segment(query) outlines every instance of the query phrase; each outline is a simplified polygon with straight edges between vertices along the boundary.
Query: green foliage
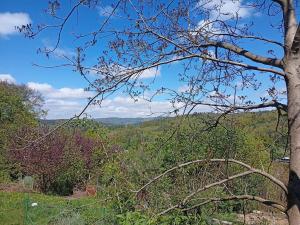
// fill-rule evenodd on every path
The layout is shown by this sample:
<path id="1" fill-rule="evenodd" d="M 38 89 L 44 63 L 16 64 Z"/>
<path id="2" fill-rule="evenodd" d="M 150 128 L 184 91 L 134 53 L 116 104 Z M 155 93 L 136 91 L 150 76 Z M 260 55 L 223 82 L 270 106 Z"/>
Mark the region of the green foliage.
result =
<path id="1" fill-rule="evenodd" d="M 273 119 L 266 122 L 268 117 L 263 114 L 238 114 L 221 120 L 220 125 L 207 130 L 207 121 L 214 121 L 214 115 L 197 115 L 181 121 L 180 118 L 157 121 L 151 121 L 138 126 L 122 127 L 111 130 L 109 137 L 112 143 L 117 143 L 127 150 L 114 156 L 114 160 L 105 163 L 100 183 L 103 187 L 104 193 L 119 197 L 114 199 L 114 205 L 122 205 L 121 209 L 130 211 L 134 208 L 141 208 L 150 214 L 162 211 L 169 205 L 176 204 L 191 192 L 204 185 L 222 179 L 229 174 L 235 174 L 243 171 L 241 166 L 211 163 L 198 164 L 175 170 L 149 186 L 141 196 L 132 195 L 130 190 L 136 190 L 155 176 L 181 163 L 198 159 L 219 158 L 233 158 L 247 163 L 256 168 L 264 170 L 270 165 L 270 140 L 266 137 L 264 128 L 255 123 L 256 117 L 263 116 L 263 121 L 257 120 L 263 125 L 267 123 L 270 130 L 273 124 L 276 128 L 273 111 L 267 113 Z M 226 183 L 227 188 L 222 187 L 214 188 L 194 197 L 198 198 L 227 196 L 232 193 L 239 194 L 246 193 L 265 197 L 268 192 L 268 182 L 260 176 L 252 175 Z M 241 212 L 244 207 L 244 201 L 218 203 L 217 209 L 219 213 L 232 212 Z M 257 203 L 248 203 L 247 211 L 257 207 Z M 275 129 L 267 134 L 274 135 Z M 188 206 L 198 203 L 193 201 Z"/>
<path id="2" fill-rule="evenodd" d="M 149 225 L 154 224 L 147 216 L 138 212 L 127 212 L 127 213 L 116 216 L 118 217 L 118 223 L 121 225 Z"/>
<path id="3" fill-rule="evenodd" d="M 51 221 L 55 223 L 69 223 L 73 217 L 86 224 L 114 224 L 118 225 L 137 224 L 145 225 L 160 224 L 197 224 L 208 225 L 213 217 L 237 223 L 232 213 L 242 212 L 244 210 L 250 211 L 258 207 L 257 203 L 248 202 L 245 209 L 245 201 L 227 201 L 214 204 L 209 204 L 186 213 L 174 210 L 169 214 L 156 219 L 155 215 L 170 206 L 178 203 L 192 192 L 208 184 L 225 178 L 226 176 L 244 171 L 240 166 L 226 163 L 201 163 L 174 170 L 153 183 L 138 195 L 131 191 L 138 189 L 154 177 L 175 166 L 182 163 L 199 159 L 222 158 L 233 158 L 247 163 L 256 168 L 264 170 L 269 167 L 271 150 L 275 148 L 278 155 L 284 153 L 284 146 L 278 143 L 272 143 L 272 138 L 278 135 L 274 129 L 276 124 L 274 111 L 256 114 L 237 114 L 221 120 L 219 125 L 207 129 L 208 123 L 215 120 L 216 115 L 204 114 L 192 116 L 184 119 L 180 117 L 146 122 L 142 125 L 107 128 L 87 119 L 73 121 L 55 140 L 62 138 L 66 141 L 62 157 L 65 166 L 59 168 L 55 174 L 51 184 L 47 190 L 51 193 L 69 194 L 75 185 L 81 186 L 86 183 L 97 184 L 97 198 L 105 202 L 105 207 L 98 211 L 98 219 L 94 219 L 94 214 L 86 215 L 78 211 L 69 212 Z M 215 187 L 197 195 L 183 207 L 191 207 L 207 198 L 227 196 L 233 193 L 238 195 L 247 193 L 264 197 L 274 192 L 269 183 L 263 178 L 257 175 L 253 175 L 228 182 L 223 186 Z M 82 146 L 87 146 L 91 144 L 89 140 L 98 141 L 98 145 L 92 152 L 87 163 Z M 74 132 L 78 131 L 81 135 L 73 139 Z M 50 146 L 61 146 L 51 142 Z"/>
<path id="4" fill-rule="evenodd" d="M 0 218 L 1 224 L 9 225 L 18 224 L 23 224 L 24 218 L 24 213 L 26 213 L 31 224 L 44 225 L 88 225 L 92 224 L 99 225 L 154 225 L 158 224 L 163 225 L 188 225 L 192 224 L 209 225 L 211 220 L 215 215 L 208 215 L 204 213 L 200 214 L 196 214 L 184 215 L 180 213 L 175 213 L 157 218 L 149 216 L 142 212 L 137 212 L 129 211 L 121 214 L 111 208 L 110 204 L 104 204 L 98 200 L 93 198 L 87 198 L 76 200 L 67 200 L 61 197 L 50 196 L 38 194 L 10 193 L 0 192 Z M 230 221 L 235 221 L 235 216 L 223 214 L 217 218 Z M 26 212 L 24 202 L 25 198 L 28 199 Z M 36 206 L 32 206 L 32 203 L 36 203 Z"/>
<path id="5" fill-rule="evenodd" d="M 49 225 L 84 225 L 86 224 L 84 220 L 82 219 L 80 214 L 75 212 L 71 212 L 73 213 L 63 213 L 53 221 L 50 222 Z"/>
<path id="6" fill-rule="evenodd" d="M 59 225 L 64 224 L 83 224 L 87 225 L 92 224 L 101 224 L 98 222 L 102 220 L 107 221 L 112 221 L 109 217 L 114 217 L 111 210 L 105 208 L 103 204 L 94 198 L 87 198 L 76 200 L 68 200 L 61 197 L 42 195 L 44 194 L 34 194 L 14 193 L 0 192 L 0 224 L 10 225 L 19 224 L 23 224 L 24 220 L 24 214 L 25 212 L 28 216 L 30 224 L 43 225 L 55 224 Z M 28 198 L 27 206 L 27 210 L 26 212 L 24 202 L 25 198 Z M 37 206 L 32 206 L 32 203 L 37 203 Z M 115 224 L 107 222 L 103 224 Z"/>
<path id="7" fill-rule="evenodd" d="M 44 112 L 41 108 L 43 102 L 41 96 L 36 92 L 30 89 L 24 85 L 19 85 L 11 84 L 4 82 L 0 82 L 0 149 L 0 182 L 6 182 L 10 180 L 10 176 L 13 171 L 13 167 L 9 163 L 7 160 L 7 149 L 11 141 L 12 140 L 16 139 L 15 135 L 16 131 L 23 127 L 30 126 L 30 127 L 38 125 L 38 117 L 44 114 Z"/>

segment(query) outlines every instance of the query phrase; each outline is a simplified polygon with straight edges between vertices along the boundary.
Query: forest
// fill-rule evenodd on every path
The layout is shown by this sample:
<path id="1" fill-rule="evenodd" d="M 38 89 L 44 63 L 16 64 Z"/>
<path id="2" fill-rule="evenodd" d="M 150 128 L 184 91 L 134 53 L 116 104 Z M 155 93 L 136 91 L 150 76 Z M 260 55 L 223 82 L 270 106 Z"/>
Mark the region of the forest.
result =
<path id="1" fill-rule="evenodd" d="M 39 220 L 37 216 L 32 216 L 37 220 L 27 224 L 186 224 L 213 224 L 212 219 L 216 218 L 231 221 L 235 224 L 244 224 L 237 219 L 239 214 L 248 214 L 256 210 L 271 213 L 280 214 L 280 208 L 285 197 L 282 190 L 265 177 L 254 174 L 234 180 L 228 180 L 222 185 L 208 186 L 210 184 L 244 171 L 244 167 L 230 161 L 235 160 L 242 161 L 252 167 L 275 175 L 284 181 L 288 172 L 288 163 L 281 161 L 287 154 L 287 144 L 286 115 L 278 116 L 277 111 L 263 111 L 236 113 L 219 119 L 217 125 L 215 120 L 221 116 L 214 113 L 201 113 L 185 116 L 158 118 L 137 124 L 121 125 L 106 125 L 88 118 L 73 120 L 53 132 L 53 130 L 65 121 L 55 121 L 41 120 L 43 100 L 39 93 L 24 86 L 1 82 L 0 102 L 1 136 L 1 196 L 2 210 L 12 210 L 6 200 L 13 199 L 10 204 L 15 204 L 22 199 L 19 192 L 29 192 L 35 199 L 38 192 L 43 195 L 37 204 L 44 198 L 64 198 L 73 194 L 77 190 L 85 191 L 87 186 L 96 187 L 97 194 L 93 197 L 85 196 L 78 199 L 88 199 L 96 204 L 94 208 L 101 207 L 102 213 L 92 212 L 83 214 L 73 206 L 77 216 L 76 223 L 63 221 L 67 218 L 74 218 L 73 210 L 64 214 L 62 208 L 59 209 L 63 216 L 47 222 Z M 9 220 L 11 214 L 5 215 L 1 213 L 0 217 L 4 224 L 17 224 Z M 246 196 L 258 196 L 263 199 L 273 199 L 267 202 L 254 201 Z M 21 206 L 19 222 L 23 222 L 24 210 Z M 267 224 L 268 220 L 256 221 L 256 224 Z M 193 196 L 182 203 L 186 196 L 194 192 Z M 171 209 L 169 206 L 179 203 L 183 205 Z M 203 187 L 203 191 L 197 193 L 198 189 Z M 239 200 L 236 196 L 245 196 Z M 221 159 L 214 161 L 209 159 Z"/>

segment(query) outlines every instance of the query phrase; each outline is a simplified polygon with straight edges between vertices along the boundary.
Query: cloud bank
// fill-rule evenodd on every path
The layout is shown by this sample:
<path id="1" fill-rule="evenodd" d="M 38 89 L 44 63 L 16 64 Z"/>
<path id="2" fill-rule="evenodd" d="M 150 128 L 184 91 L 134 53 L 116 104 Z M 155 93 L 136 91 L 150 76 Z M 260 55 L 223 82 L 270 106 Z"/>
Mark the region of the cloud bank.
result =
<path id="1" fill-rule="evenodd" d="M 14 84 L 16 83 L 16 81 L 14 77 L 12 75 L 8 74 L 0 74 L 0 81 L 9 83 Z"/>
<path id="2" fill-rule="evenodd" d="M 45 102 L 44 109 L 48 111 L 46 118 L 49 119 L 66 119 L 80 113 L 87 103 L 89 97 L 92 97 L 95 93 L 85 91 L 83 88 L 74 88 L 70 87 L 56 88 L 48 83 L 28 82 L 26 85 L 30 88 L 35 90 L 41 93 Z M 118 95 L 102 101 L 101 107 L 98 105 L 91 105 L 86 111 L 87 115 L 95 118 L 118 117 L 126 118 L 158 116 L 173 110 L 172 104 L 166 100 L 158 100 L 150 102 L 139 97 L 136 101 L 128 96 Z M 16 79 L 10 74 L 0 74 L 0 80 L 12 83 L 16 83 Z M 203 108 L 202 111 L 207 111 L 207 108 Z M 153 74 L 151 70 L 148 74 Z M 180 105 L 176 105 L 178 108 Z"/>
<path id="3" fill-rule="evenodd" d="M 30 16 L 26 13 L 21 13 L 23 12 L 17 13 L 6 12 L 4 13 L 0 13 L 0 37 L 6 37 L 6 36 L 15 34 L 18 32 L 16 28 L 16 27 L 24 25 L 30 24 L 31 22 Z"/>

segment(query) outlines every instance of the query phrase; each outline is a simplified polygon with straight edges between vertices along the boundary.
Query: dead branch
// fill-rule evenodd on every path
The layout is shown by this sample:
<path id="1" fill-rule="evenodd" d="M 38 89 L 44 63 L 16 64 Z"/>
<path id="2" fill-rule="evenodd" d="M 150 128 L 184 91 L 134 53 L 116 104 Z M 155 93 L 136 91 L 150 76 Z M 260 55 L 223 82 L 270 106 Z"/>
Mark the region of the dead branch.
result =
<path id="1" fill-rule="evenodd" d="M 192 197 L 201 192 L 203 192 L 207 190 L 216 186 L 218 186 L 228 182 L 229 181 L 242 177 L 247 176 L 254 173 L 254 171 L 249 170 L 244 172 L 230 176 L 228 178 L 212 183 L 200 188 L 186 196 L 184 199 L 177 204 L 172 206 L 165 210 L 159 213 L 157 216 L 160 216 L 165 214 L 177 208 L 183 209 L 182 208 L 188 203 Z"/>
<path id="2" fill-rule="evenodd" d="M 182 211 L 189 211 L 194 209 L 205 205 L 214 202 L 228 201 L 235 200 L 247 200 L 256 201 L 265 205 L 268 206 L 275 208 L 281 211 L 281 212 L 285 212 L 286 211 L 286 207 L 281 204 L 281 203 L 274 201 L 262 198 L 258 196 L 246 195 L 234 195 L 232 196 L 216 198 L 210 198 L 202 199 L 206 201 L 204 201 L 191 207 L 182 209 Z"/>
<path id="3" fill-rule="evenodd" d="M 196 160 L 184 163 L 176 166 L 167 170 L 161 174 L 157 176 L 152 179 L 147 183 L 141 187 L 141 188 L 134 192 L 138 193 L 139 192 L 146 188 L 154 182 L 155 182 L 167 174 L 175 170 L 194 164 L 199 164 L 203 163 L 212 162 L 217 163 L 215 162 L 220 162 L 225 163 L 223 162 L 228 162 L 232 163 L 237 164 L 245 168 L 246 168 L 253 173 L 259 174 L 267 178 L 275 184 L 277 185 L 287 193 L 287 188 L 284 183 L 275 177 L 270 174 L 265 172 L 261 170 L 256 169 L 247 164 L 237 160 L 233 159 L 204 159 L 202 160 Z"/>

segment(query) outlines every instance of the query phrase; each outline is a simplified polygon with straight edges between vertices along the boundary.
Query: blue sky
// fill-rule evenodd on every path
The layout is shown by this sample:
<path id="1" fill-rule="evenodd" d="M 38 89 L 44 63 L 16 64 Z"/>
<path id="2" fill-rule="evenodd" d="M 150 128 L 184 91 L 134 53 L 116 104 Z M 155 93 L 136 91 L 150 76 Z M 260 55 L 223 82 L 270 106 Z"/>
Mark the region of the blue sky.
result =
<path id="1" fill-rule="evenodd" d="M 65 68 L 47 69 L 35 66 L 32 64 L 47 65 L 55 65 L 62 62 L 60 57 L 62 54 L 70 56 L 75 54 L 74 49 L 78 44 L 70 34 L 75 27 L 80 27 L 82 32 L 87 31 L 103 21 L 106 17 L 105 12 L 110 10 L 109 2 L 102 1 L 97 9 L 84 9 L 79 12 L 79 19 L 75 19 L 65 28 L 63 38 L 55 54 L 49 58 L 41 54 L 37 54 L 37 49 L 44 46 L 51 47 L 55 45 L 56 33 L 48 31 L 41 33 L 36 39 L 26 39 L 14 29 L 14 26 L 29 23 L 36 25 L 42 21 L 45 23 L 52 21 L 46 15 L 43 10 L 47 7 L 47 1 L 25 0 L 0 1 L 0 46 L 1 50 L 0 55 L 1 62 L 0 67 L 0 79 L 3 79 L 20 84 L 25 84 L 41 92 L 45 100 L 45 107 L 48 111 L 47 118 L 51 119 L 64 118 L 68 118 L 79 112 L 86 102 L 91 93 L 84 92 L 84 88 L 88 86 L 80 75 L 69 68 Z M 154 112 L 161 112 L 170 110 L 171 106 L 164 97 L 160 97 L 151 103 L 141 100 L 136 103 L 127 96 L 120 92 L 112 96 L 104 102 L 102 108 L 92 106 L 87 112 L 94 117 L 144 117 Z M 155 87 L 166 83 L 175 89 L 184 89 L 184 84 L 179 83 L 174 75 L 181 68 L 179 64 L 175 64 L 170 66 L 159 67 L 159 71 L 151 70 L 143 74 L 145 80 L 151 80 L 157 71 L 157 83 Z M 269 18 L 245 8 L 241 13 L 245 20 L 255 19 L 257 30 L 269 38 L 279 40 L 280 36 L 264 27 L 269 27 Z M 262 44 L 253 46 L 246 45 L 256 52 L 264 54 L 267 50 L 267 46 Z M 97 49 L 91 50 L 89 56 L 90 64 L 94 64 L 101 46 Z M 122 26 L 122 20 L 113 17 L 113 24 L 116 26 Z M 232 10 L 237 5 L 227 4 L 224 5 L 224 10 Z M 73 1 L 65 1 L 65 8 L 69 9 Z M 263 94 L 264 88 L 262 88 L 262 92 L 259 92 L 256 98 Z M 205 111 L 208 110 L 205 106 L 199 110 Z M 263 83 L 268 80 L 265 78 L 261 78 Z M 281 84 L 280 88 L 284 88 Z M 278 55 L 281 55 L 280 50 Z"/>

